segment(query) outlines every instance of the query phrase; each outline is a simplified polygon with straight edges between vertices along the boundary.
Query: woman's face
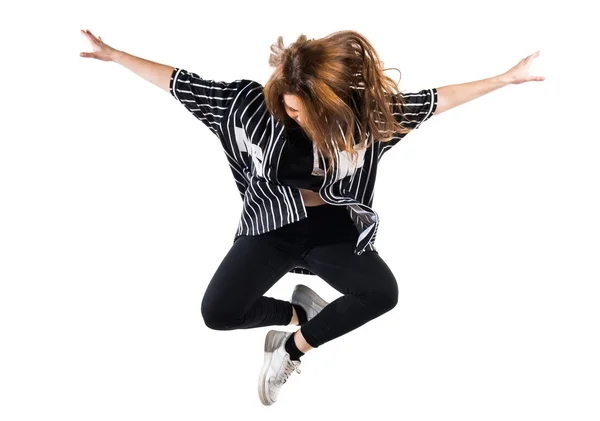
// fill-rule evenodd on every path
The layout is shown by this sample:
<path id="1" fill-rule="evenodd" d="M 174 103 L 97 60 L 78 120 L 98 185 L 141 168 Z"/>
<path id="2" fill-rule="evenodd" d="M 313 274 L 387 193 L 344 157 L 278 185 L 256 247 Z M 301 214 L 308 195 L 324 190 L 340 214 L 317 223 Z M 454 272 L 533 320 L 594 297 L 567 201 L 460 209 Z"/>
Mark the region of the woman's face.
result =
<path id="1" fill-rule="evenodd" d="M 303 121 L 302 112 L 302 106 L 300 98 L 298 96 L 290 94 L 284 94 L 283 97 L 284 101 L 284 106 L 288 116 L 294 120 L 301 126 Z"/>

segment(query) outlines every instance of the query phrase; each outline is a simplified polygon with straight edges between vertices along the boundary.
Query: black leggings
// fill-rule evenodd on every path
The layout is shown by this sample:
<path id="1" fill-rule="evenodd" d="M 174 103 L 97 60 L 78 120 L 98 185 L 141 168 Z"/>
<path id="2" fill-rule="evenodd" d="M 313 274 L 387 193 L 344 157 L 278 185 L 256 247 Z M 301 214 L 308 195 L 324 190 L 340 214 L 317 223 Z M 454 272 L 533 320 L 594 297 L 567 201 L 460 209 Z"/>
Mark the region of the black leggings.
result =
<path id="1" fill-rule="evenodd" d="M 220 330 L 243 329 L 274 325 L 289 325 L 292 315 L 291 302 L 263 296 L 272 286 L 295 266 L 303 266 L 324 280 L 343 295 L 330 303 L 315 317 L 301 326 L 301 332 L 310 346 L 316 347 L 347 333 L 390 310 L 397 304 L 398 288 L 394 275 L 376 251 L 367 251 L 360 255 L 353 254 L 358 233 L 344 206 L 326 205 L 307 207 L 308 217 L 298 222 L 286 225 L 279 229 L 258 236 L 241 236 L 236 240 L 218 268 L 208 286 L 203 298 L 201 308 L 204 321 L 209 328 Z"/>

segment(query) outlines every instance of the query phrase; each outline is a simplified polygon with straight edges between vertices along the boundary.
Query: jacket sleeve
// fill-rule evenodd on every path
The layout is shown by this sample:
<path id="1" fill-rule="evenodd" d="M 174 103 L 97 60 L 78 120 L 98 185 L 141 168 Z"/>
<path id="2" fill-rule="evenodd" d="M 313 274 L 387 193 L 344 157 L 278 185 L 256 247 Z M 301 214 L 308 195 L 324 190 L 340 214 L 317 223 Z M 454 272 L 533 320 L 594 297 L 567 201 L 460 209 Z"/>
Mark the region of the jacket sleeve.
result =
<path id="1" fill-rule="evenodd" d="M 429 88 L 417 92 L 407 93 L 401 93 L 403 103 L 391 101 L 394 116 L 398 122 L 408 129 L 418 129 L 422 123 L 426 121 L 432 116 L 436 109 L 438 100 L 437 88 Z M 380 156 L 386 151 L 399 142 L 408 133 L 404 134 L 396 133 L 394 137 L 388 142 L 381 142 Z"/>
<path id="2" fill-rule="evenodd" d="M 175 68 L 172 73 L 170 81 L 170 94 L 181 103 L 197 118 L 202 122 L 217 135 L 222 121 L 229 111 L 231 107 L 235 102 L 247 80 L 242 79 L 231 82 L 216 81 L 202 78 L 195 73 L 179 68 Z"/>
<path id="3" fill-rule="evenodd" d="M 430 89 L 426 89 L 413 93 L 403 93 L 401 94 L 404 104 L 393 103 L 394 115 L 403 126 L 412 129 L 416 129 L 424 122 L 430 118 L 435 111 L 437 106 L 437 88 L 432 88 Z M 402 112 L 398 112 L 400 104 Z"/>

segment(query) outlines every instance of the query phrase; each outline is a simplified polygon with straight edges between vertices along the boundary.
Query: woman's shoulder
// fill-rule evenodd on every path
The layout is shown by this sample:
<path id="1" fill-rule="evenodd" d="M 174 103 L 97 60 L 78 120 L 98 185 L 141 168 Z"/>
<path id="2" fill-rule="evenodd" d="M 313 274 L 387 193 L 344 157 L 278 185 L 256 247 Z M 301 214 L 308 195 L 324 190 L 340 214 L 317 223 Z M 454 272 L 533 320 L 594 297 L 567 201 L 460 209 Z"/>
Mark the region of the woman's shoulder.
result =
<path id="1" fill-rule="evenodd" d="M 252 107 L 261 106 L 264 101 L 263 85 L 256 81 L 252 79 L 240 79 L 237 81 L 239 84 L 238 97 L 239 99 L 235 102 L 234 107 L 240 108 L 244 108 L 251 104 Z"/>
<path id="2" fill-rule="evenodd" d="M 259 89 L 262 91 L 263 88 L 264 90 L 264 86 L 259 82 L 253 79 L 243 79 L 247 84 L 253 88 Z"/>

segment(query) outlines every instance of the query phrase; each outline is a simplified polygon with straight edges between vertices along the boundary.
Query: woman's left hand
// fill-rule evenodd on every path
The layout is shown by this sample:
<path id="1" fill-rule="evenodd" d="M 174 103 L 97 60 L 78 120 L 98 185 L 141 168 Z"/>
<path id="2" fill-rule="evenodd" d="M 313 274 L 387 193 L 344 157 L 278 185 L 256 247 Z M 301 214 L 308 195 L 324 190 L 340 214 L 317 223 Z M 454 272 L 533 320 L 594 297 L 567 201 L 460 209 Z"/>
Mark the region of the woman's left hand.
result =
<path id="1" fill-rule="evenodd" d="M 534 81 L 541 81 L 545 80 L 545 76 L 534 76 L 529 74 L 529 68 L 534 58 L 539 57 L 540 51 L 534 53 L 523 59 L 516 65 L 502 75 L 512 84 L 520 84 L 525 82 Z"/>

